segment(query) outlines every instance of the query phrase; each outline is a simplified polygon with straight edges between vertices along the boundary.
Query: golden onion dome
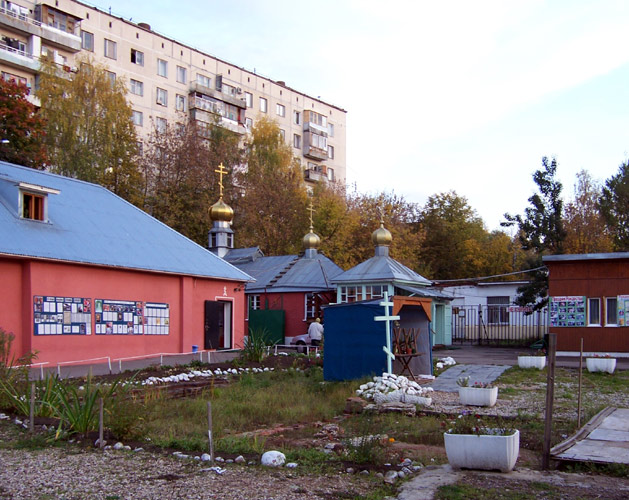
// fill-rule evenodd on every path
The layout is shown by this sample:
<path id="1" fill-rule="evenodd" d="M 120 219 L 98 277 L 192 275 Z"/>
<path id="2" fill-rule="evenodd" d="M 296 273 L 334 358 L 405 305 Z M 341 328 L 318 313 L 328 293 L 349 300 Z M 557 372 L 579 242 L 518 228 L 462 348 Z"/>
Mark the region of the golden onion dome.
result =
<path id="1" fill-rule="evenodd" d="M 303 244 L 305 249 L 317 249 L 319 246 L 321 241 L 319 236 L 313 232 L 312 226 L 309 233 L 304 236 L 303 240 Z"/>
<path id="2" fill-rule="evenodd" d="M 231 222 L 233 219 L 234 212 L 232 208 L 223 201 L 222 196 L 209 210 L 211 221 L 218 221 Z"/>
<path id="3" fill-rule="evenodd" d="M 392 240 L 392 236 L 390 232 L 384 227 L 384 221 L 381 220 L 380 227 L 372 233 L 372 239 L 373 243 L 377 246 L 387 246 L 391 244 Z"/>

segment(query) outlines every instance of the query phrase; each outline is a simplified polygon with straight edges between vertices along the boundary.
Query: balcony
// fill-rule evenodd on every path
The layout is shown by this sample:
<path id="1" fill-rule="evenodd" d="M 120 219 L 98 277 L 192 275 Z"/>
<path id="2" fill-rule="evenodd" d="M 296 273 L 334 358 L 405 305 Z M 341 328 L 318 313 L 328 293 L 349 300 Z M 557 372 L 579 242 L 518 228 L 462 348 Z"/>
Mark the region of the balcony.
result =
<path id="1" fill-rule="evenodd" d="M 327 150 L 325 150 L 308 145 L 305 145 L 303 149 L 303 154 L 305 157 L 317 160 L 328 160 L 328 154 Z"/>
<path id="2" fill-rule="evenodd" d="M 3 43 L 0 43 L 0 60 L 10 66 L 23 69 L 27 69 L 34 72 L 39 71 L 40 67 L 39 60 L 32 55 L 26 52 L 9 46 Z"/>
<path id="3" fill-rule="evenodd" d="M 50 26 L 38 20 L 12 10 L 0 7 L 0 24 L 21 32 L 40 37 L 53 45 L 76 53 L 81 50 L 81 38 L 73 32 L 69 32 L 59 26 Z"/>
<path id="4" fill-rule="evenodd" d="M 329 181 L 327 176 L 324 172 L 320 172 L 316 170 L 306 168 L 304 171 L 304 177 L 306 181 L 315 182 L 322 182 L 326 183 Z"/>
<path id="5" fill-rule="evenodd" d="M 246 104 L 244 98 L 237 97 L 217 91 L 196 82 L 191 82 L 189 92 L 191 94 L 197 93 L 202 94 L 235 106 L 242 109 L 246 109 Z"/>

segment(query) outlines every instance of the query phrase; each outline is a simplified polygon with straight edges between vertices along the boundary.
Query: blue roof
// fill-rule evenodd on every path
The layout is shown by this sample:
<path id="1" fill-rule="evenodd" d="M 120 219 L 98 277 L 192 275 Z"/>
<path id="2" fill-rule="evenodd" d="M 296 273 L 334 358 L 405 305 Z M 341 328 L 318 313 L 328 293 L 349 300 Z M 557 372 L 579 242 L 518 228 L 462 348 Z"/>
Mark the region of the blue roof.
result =
<path id="1" fill-rule="evenodd" d="M 380 282 L 386 282 L 390 283 L 397 282 L 426 286 L 431 285 L 430 281 L 387 255 L 375 256 L 357 265 L 333 279 L 333 282 L 339 284 L 352 284 Z"/>
<path id="2" fill-rule="evenodd" d="M 0 254 L 105 266 L 241 281 L 250 281 L 250 276 L 101 186 L 0 161 L 0 232 L 11 237 L 0 238 Z M 42 222 L 22 218 L 18 210 L 20 182 L 60 191 L 47 195 L 48 221 Z"/>
<path id="3" fill-rule="evenodd" d="M 257 293 L 270 292 L 277 293 L 332 290 L 336 288 L 331 282 L 332 278 L 342 273 L 342 269 L 327 257 L 318 253 L 312 258 L 294 255 L 260 257 L 256 255 L 252 261 L 244 262 L 231 259 L 238 256 L 242 259 L 242 254 L 231 250 L 227 258 L 242 270 L 256 279 L 255 283 L 249 283 L 246 287 L 246 293 Z"/>

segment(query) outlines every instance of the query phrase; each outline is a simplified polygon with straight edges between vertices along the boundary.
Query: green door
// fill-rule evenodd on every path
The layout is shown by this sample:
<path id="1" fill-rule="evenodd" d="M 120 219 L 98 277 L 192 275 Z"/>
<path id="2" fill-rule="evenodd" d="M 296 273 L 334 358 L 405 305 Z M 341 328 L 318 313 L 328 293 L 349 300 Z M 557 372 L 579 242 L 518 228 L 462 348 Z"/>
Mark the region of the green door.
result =
<path id="1" fill-rule="evenodd" d="M 249 310 L 249 331 L 254 333 L 264 332 L 266 336 L 267 340 L 270 344 L 284 344 L 284 336 L 285 314 L 285 310 Z"/>

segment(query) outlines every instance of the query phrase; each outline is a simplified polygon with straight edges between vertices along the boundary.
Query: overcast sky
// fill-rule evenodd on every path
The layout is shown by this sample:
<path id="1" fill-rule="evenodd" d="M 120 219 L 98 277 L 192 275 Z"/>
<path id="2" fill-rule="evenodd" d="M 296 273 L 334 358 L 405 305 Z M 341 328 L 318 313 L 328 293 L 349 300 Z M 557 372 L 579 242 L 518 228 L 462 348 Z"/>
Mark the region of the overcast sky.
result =
<path id="1" fill-rule="evenodd" d="M 278 81 L 347 110 L 347 170 L 349 183 L 356 183 L 360 192 L 392 191 L 422 205 L 431 194 L 452 190 L 465 197 L 491 230 L 497 228 L 504 212 L 521 213 L 535 188 L 531 174 L 540 167 L 542 156 L 556 156 L 566 197 L 572 196 L 576 173 L 585 168 L 600 182 L 615 174 L 629 152 L 629 50 L 626 32 L 629 25 L 629 2 L 605 0 L 508 1 L 462 0 L 323 0 L 311 1 L 289 0 L 133 0 L 96 1 L 92 4 L 135 22 L 148 22 L 154 30 L 230 62 Z"/>

